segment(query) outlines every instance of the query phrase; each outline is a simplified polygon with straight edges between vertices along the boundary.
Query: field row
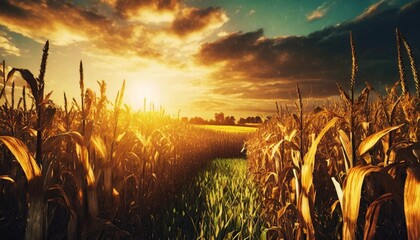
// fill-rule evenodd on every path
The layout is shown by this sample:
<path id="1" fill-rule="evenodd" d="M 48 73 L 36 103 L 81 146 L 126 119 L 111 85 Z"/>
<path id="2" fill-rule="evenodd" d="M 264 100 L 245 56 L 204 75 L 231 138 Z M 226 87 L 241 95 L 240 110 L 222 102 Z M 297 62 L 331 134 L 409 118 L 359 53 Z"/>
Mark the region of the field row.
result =
<path id="1" fill-rule="evenodd" d="M 256 239 L 260 237 L 263 229 L 263 224 L 262 220 L 259 216 L 260 204 L 259 196 L 252 180 L 248 177 L 246 160 L 241 159 L 217 159 L 208 164 L 205 169 L 192 179 L 172 198 L 166 199 L 166 205 L 159 213 L 151 217 L 150 225 L 143 234 L 147 234 L 146 239 Z"/>
<path id="2" fill-rule="evenodd" d="M 13 69 L 7 73 L 4 61 L 2 71 L 3 87 L 0 93 L 2 103 L 0 110 L 0 234 L 14 238 L 40 239 L 55 238 L 77 239 L 86 238 L 124 238 L 128 237 L 141 238 L 149 217 L 159 211 L 166 198 L 179 191 L 181 187 L 195 177 L 208 162 L 217 157 L 240 157 L 245 155 L 241 151 L 247 133 L 228 133 L 196 128 L 177 119 L 170 118 L 163 112 L 132 112 L 128 106 L 123 104 L 125 85 L 124 82 L 114 102 L 107 98 L 105 81 L 98 82 L 100 90 L 98 94 L 84 87 L 83 64 L 80 62 L 80 99 L 69 100 L 64 93 L 64 107 L 57 106 L 51 99 L 51 94 L 44 93 L 45 82 L 44 80 L 49 46 L 47 42 L 44 48 L 39 77 L 35 77 L 27 69 Z M 19 72 L 29 87 L 23 87 L 22 92 L 17 93 L 14 83 L 9 84 Z"/>

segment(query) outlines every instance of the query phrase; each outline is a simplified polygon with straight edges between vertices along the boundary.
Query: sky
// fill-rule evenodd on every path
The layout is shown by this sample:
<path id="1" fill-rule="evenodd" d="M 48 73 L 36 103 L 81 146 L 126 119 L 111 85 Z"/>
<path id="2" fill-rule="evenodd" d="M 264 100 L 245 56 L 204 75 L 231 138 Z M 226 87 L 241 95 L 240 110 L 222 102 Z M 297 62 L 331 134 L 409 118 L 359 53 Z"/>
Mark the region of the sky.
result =
<path id="1" fill-rule="evenodd" d="M 126 84 L 125 102 L 134 109 L 142 109 L 145 97 L 148 103 L 154 102 L 155 109 L 163 108 L 168 113 L 174 115 L 180 111 L 180 116 L 212 118 L 216 112 L 242 117 L 260 115 L 265 116 L 275 112 L 275 102 L 291 106 L 296 98 L 296 83 L 300 88 L 307 106 L 338 98 L 337 82 L 348 88 L 351 70 L 351 58 L 349 34 L 352 30 L 359 66 L 355 87 L 360 91 L 368 81 L 377 91 L 382 93 L 398 79 L 397 58 L 395 43 L 395 28 L 399 28 L 410 44 L 416 59 L 420 58 L 420 1 L 394 0 L 259 0 L 90 0 L 86 1 L 38 0 L 0 0 L 0 53 L 9 70 L 13 67 L 30 69 L 37 77 L 44 43 L 49 39 L 50 47 L 46 75 L 46 92 L 53 91 L 52 100 L 62 106 L 64 92 L 71 97 L 79 97 L 79 62 L 83 60 L 85 86 L 99 92 L 97 81 L 105 80 L 107 84 L 107 96 L 113 101 L 124 80 Z M 14 79 L 17 86 L 23 86 L 17 75 Z M 415 86 L 409 78 L 409 88 Z"/>

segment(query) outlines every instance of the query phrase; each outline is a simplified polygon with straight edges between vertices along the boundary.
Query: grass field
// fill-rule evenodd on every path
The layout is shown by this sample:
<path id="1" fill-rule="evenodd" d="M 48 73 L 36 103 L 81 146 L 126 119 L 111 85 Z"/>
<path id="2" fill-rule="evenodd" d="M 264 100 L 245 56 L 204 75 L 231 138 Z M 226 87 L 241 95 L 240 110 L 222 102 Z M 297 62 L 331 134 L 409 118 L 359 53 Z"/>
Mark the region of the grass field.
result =
<path id="1" fill-rule="evenodd" d="M 194 127 L 216 131 L 232 133 L 252 133 L 256 131 L 258 127 L 254 126 L 241 126 L 223 125 L 194 125 Z"/>
<path id="2" fill-rule="evenodd" d="M 260 208 L 261 202 L 254 183 L 247 173 L 247 162 L 243 159 L 216 159 L 207 165 L 203 171 L 193 178 L 184 186 L 180 192 L 166 202 L 166 206 L 157 214 L 152 217 L 150 222 L 151 224 L 143 234 L 146 234 L 146 239 L 258 239 L 264 229 L 264 223 L 260 217 Z"/>

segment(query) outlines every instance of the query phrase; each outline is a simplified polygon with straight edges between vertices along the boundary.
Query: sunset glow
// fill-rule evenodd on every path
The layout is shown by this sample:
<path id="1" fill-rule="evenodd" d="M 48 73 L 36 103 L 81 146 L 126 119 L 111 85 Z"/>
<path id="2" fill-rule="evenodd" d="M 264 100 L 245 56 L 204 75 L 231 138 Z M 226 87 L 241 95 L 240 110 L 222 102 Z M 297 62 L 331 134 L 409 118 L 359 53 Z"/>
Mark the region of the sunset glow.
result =
<path id="1" fill-rule="evenodd" d="M 75 0 L 0 0 L 0 237 L 8 239 L 344 239 L 420 239 L 420 64 L 420 0 Z"/>
<path id="2" fill-rule="evenodd" d="M 151 103 L 157 107 L 156 110 L 161 104 L 161 99 L 162 91 L 159 86 L 152 82 L 138 82 L 131 85 L 127 90 L 126 99 L 128 104 L 135 110 L 144 110 L 144 101 L 146 101 L 146 105 Z M 146 106 L 147 109 L 150 106 Z"/>
<path id="3" fill-rule="evenodd" d="M 392 85 L 392 81 L 398 77 L 395 48 L 395 28 L 399 27 L 411 43 L 414 54 L 419 52 L 420 29 L 414 22 L 419 22 L 419 2 L 406 0 L 384 1 L 290 1 L 277 2 L 245 1 L 239 6 L 233 1 L 205 1 L 185 0 L 157 1 L 153 0 L 141 1 L 108 0 L 100 1 L 36 1 L 3 1 L 0 10 L 0 52 L 8 67 L 28 68 L 33 72 L 37 72 L 42 47 L 46 40 L 50 41 L 50 57 L 46 74 L 47 89 L 54 92 L 51 99 L 62 105 L 62 91 L 71 97 L 78 96 L 78 63 L 81 59 L 85 63 L 86 85 L 97 91 L 97 81 L 106 80 L 108 87 L 108 97 L 113 98 L 125 79 L 128 91 L 125 101 L 134 108 L 143 108 L 144 97 L 174 115 L 179 111 L 189 117 L 199 114 L 210 118 L 215 112 L 224 111 L 236 116 L 259 115 L 268 115 L 275 112 L 275 102 L 294 107 L 295 87 L 299 83 L 303 97 L 321 101 L 338 96 L 336 82 L 345 86 L 350 76 L 350 52 L 348 36 L 352 29 L 361 66 L 358 75 L 362 82 L 368 80 L 372 85 L 381 86 L 380 91 Z"/>

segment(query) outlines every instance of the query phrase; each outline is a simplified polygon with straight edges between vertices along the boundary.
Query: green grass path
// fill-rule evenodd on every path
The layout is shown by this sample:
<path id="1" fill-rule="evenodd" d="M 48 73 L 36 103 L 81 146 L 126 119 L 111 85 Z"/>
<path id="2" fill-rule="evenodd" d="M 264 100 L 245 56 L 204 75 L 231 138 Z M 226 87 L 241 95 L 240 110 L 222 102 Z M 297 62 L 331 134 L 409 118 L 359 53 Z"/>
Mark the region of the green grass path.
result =
<path id="1" fill-rule="evenodd" d="M 153 218 L 149 237 L 155 239 L 259 239 L 262 229 L 262 221 L 259 216 L 259 212 L 260 206 L 257 192 L 251 180 L 247 175 L 247 165 L 246 160 L 240 159 L 216 159 L 209 164 L 206 169 L 188 183 L 162 211 Z"/>

